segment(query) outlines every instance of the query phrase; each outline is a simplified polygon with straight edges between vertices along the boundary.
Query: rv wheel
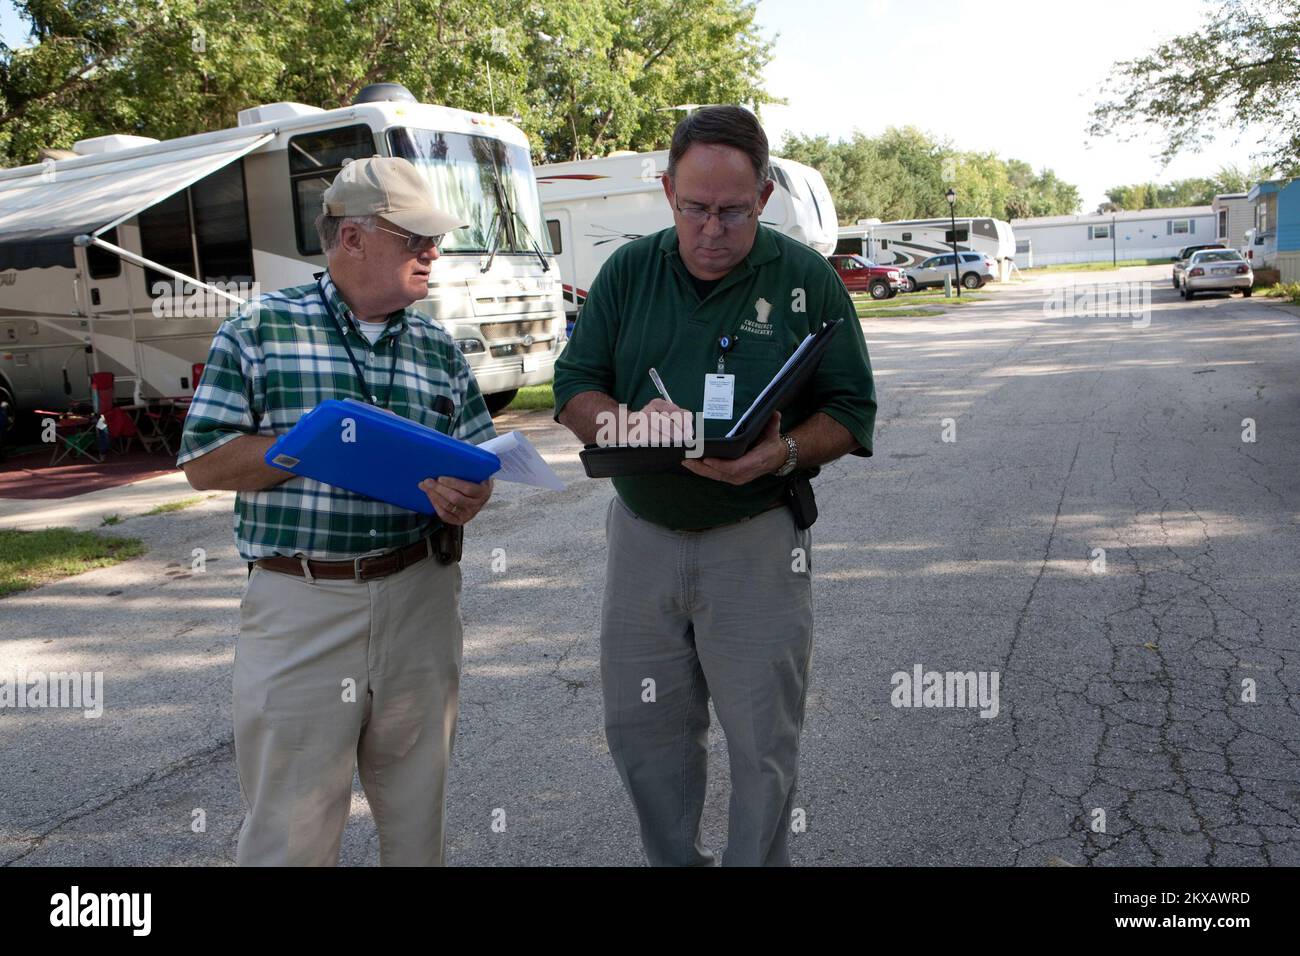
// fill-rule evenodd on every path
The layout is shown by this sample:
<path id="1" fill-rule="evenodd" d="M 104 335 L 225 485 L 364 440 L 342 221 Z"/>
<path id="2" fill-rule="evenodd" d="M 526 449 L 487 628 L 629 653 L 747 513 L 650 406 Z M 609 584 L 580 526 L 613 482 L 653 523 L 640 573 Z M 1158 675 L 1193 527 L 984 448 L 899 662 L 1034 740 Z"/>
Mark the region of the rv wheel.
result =
<path id="1" fill-rule="evenodd" d="M 7 435 L 15 430 L 15 422 L 18 412 L 12 393 L 4 386 L 0 384 L 0 445 L 2 447 Z"/>
<path id="2" fill-rule="evenodd" d="M 505 409 L 514 399 L 518 393 L 518 389 L 512 389 L 507 391 L 489 394 L 484 396 L 485 403 L 490 414 L 494 416 Z"/>

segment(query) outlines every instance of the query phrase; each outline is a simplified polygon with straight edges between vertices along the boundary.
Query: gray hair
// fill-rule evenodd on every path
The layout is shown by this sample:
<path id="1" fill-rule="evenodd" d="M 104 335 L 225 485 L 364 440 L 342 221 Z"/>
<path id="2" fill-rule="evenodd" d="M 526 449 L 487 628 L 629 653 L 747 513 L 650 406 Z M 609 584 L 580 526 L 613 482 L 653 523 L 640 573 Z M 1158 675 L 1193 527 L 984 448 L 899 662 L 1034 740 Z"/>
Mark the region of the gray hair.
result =
<path id="1" fill-rule="evenodd" d="M 338 246 L 341 227 L 345 224 L 350 223 L 356 225 L 366 232 L 373 232 L 377 225 L 378 217 L 373 215 L 356 217 L 334 217 L 323 212 L 315 219 L 315 227 L 320 240 L 323 252 L 328 252 Z"/>
<path id="2" fill-rule="evenodd" d="M 754 114 L 740 106 L 720 105 L 701 108 L 689 114 L 679 122 L 673 133 L 666 172 L 670 180 L 675 181 L 676 166 L 691 145 L 697 143 L 731 146 L 743 152 L 753 164 L 760 188 L 772 178 L 769 153 L 769 145 L 766 135 Z"/>

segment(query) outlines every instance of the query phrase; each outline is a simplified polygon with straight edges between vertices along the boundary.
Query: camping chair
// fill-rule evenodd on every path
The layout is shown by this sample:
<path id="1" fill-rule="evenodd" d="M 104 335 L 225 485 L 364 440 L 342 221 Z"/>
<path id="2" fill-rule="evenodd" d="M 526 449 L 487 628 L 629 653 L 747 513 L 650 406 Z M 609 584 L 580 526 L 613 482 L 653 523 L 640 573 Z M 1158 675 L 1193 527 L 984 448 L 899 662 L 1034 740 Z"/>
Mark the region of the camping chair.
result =
<path id="1" fill-rule="evenodd" d="M 113 372 L 96 372 L 91 375 L 92 401 L 95 412 L 103 417 L 108 429 L 108 439 L 110 443 L 116 442 L 118 452 L 123 453 L 128 450 L 131 439 L 138 436 L 138 430 L 127 412 L 115 406 L 115 377 Z"/>
<path id="2" fill-rule="evenodd" d="M 63 412 L 38 409 L 33 410 L 38 417 L 54 419 L 54 453 L 50 462 L 51 466 L 68 457 L 83 457 L 101 463 L 104 457 L 98 453 L 99 438 L 97 428 L 100 418 L 89 404 L 82 402 Z M 46 425 L 42 421 L 42 435 Z"/>
<path id="3" fill-rule="evenodd" d="M 146 399 L 145 407 L 139 421 L 138 437 L 145 449 L 151 453 L 158 444 L 170 455 L 173 454 L 167 433 L 173 416 L 173 407 L 170 402 L 164 403 L 156 399 Z"/>

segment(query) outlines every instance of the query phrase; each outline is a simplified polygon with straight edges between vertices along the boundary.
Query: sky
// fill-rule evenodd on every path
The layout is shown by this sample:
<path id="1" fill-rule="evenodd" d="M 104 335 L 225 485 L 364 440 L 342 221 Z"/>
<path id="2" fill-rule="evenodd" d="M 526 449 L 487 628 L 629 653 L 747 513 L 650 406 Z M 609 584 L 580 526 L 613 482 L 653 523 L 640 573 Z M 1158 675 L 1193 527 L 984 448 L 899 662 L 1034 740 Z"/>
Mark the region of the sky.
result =
<path id="1" fill-rule="evenodd" d="M 1105 200 L 1105 189 L 1124 184 L 1210 175 L 1225 163 L 1247 168 L 1260 143 L 1224 134 L 1201 152 L 1181 155 L 1163 169 L 1158 159 L 1159 140 L 1149 135 L 1126 144 L 1113 137 L 1089 142 L 1086 132 L 1090 111 L 1114 62 L 1145 54 L 1162 40 L 1198 28 L 1207 6 L 1198 0 L 1097 0 L 1081 3 L 1045 0 L 759 0 L 757 22 L 768 40 L 776 34 L 775 56 L 764 74 L 769 92 L 788 100 L 789 106 L 764 106 L 761 111 L 770 141 L 777 145 L 787 132 L 848 138 L 856 128 L 871 136 L 890 126 L 913 125 L 945 139 L 961 150 L 990 151 L 1054 170 L 1059 177 L 1078 186 L 1086 213 Z"/>
<path id="2" fill-rule="evenodd" d="M 1199 153 L 1187 153 L 1163 169 L 1158 161 L 1159 141 L 1150 134 L 1125 144 L 1116 138 L 1089 141 L 1086 134 L 1089 113 L 1114 62 L 1146 53 L 1161 40 L 1198 27 L 1208 0 L 1092 0 L 1085 4 L 1047 0 L 759 0 L 757 22 L 765 38 L 775 38 L 775 55 L 764 73 L 768 91 L 789 101 L 787 106 L 763 106 L 762 115 L 770 141 L 778 145 L 787 132 L 848 138 L 856 128 L 871 136 L 890 126 L 914 125 L 964 150 L 993 152 L 1054 170 L 1059 177 L 1079 187 L 1085 213 L 1105 200 L 1105 189 L 1124 184 L 1209 175 L 1226 163 L 1247 167 L 1260 148 L 1256 140 L 1226 132 Z M 26 31 L 10 0 L 0 0 L 0 37 L 12 46 L 23 43 Z"/>

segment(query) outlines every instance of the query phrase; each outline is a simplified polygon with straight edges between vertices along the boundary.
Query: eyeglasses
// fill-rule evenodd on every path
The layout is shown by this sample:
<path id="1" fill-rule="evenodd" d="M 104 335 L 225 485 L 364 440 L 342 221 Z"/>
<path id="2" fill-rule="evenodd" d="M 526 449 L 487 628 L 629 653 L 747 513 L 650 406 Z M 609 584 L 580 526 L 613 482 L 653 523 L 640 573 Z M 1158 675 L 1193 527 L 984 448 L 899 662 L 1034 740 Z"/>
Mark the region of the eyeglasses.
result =
<path id="1" fill-rule="evenodd" d="M 433 248 L 438 248 L 446 235 L 423 236 L 405 233 L 400 233 L 376 224 L 375 229 L 406 239 L 406 247 L 410 253 L 421 253 Z"/>
<path id="2" fill-rule="evenodd" d="M 689 203 L 685 206 L 676 203 L 676 209 L 686 221 L 696 225 L 704 225 L 711 216 L 716 216 L 720 224 L 725 228 L 735 227 L 742 224 L 754 216 L 754 207 L 743 208 L 729 207 L 721 209 L 717 212 L 711 212 L 703 205 Z"/>

